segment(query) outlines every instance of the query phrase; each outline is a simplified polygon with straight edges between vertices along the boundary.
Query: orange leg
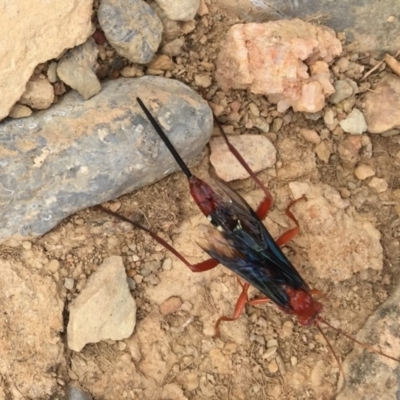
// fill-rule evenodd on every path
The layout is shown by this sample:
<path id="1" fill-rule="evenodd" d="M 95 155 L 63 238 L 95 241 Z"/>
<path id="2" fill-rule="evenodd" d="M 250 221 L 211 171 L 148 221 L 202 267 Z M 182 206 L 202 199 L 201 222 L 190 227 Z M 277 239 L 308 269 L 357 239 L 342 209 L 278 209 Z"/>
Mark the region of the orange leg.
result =
<path id="1" fill-rule="evenodd" d="M 220 262 L 212 258 L 204 261 L 197 264 L 192 264 L 167 242 L 154 232 L 135 221 L 132 220 L 118 213 L 112 211 L 100 205 L 96 207 L 104 212 L 120 219 L 127 222 L 140 229 L 146 232 L 156 241 L 168 250 L 183 262 L 187 266 L 191 269 L 192 272 L 203 272 L 211 269 L 216 267 Z"/>
<path id="2" fill-rule="evenodd" d="M 266 187 L 264 191 L 266 194 L 266 190 L 268 193 L 258 207 L 256 211 L 257 216 L 262 220 L 266 217 L 272 205 L 272 200 L 273 202 L 272 195 L 267 191 Z"/>
<path id="3" fill-rule="evenodd" d="M 237 279 L 239 283 L 242 288 L 242 291 L 237 301 L 232 317 L 225 316 L 221 316 L 217 321 L 215 327 L 215 337 L 218 337 L 220 335 L 220 331 L 219 326 L 222 321 L 230 322 L 238 319 L 243 311 L 246 305 L 257 305 L 264 304 L 270 301 L 270 299 L 266 297 L 259 298 L 248 300 L 248 291 L 250 284 L 246 282 L 244 284 L 238 277 Z"/>
<path id="4" fill-rule="evenodd" d="M 287 243 L 292 239 L 299 233 L 300 229 L 299 223 L 293 214 L 290 210 L 291 207 L 296 203 L 301 200 L 306 200 L 306 199 L 307 198 L 304 196 L 292 201 L 288 206 L 286 210 L 286 214 L 296 225 L 297 226 L 284 233 L 276 240 L 276 243 L 281 247 Z"/>
<path id="5" fill-rule="evenodd" d="M 215 335 L 213 336 L 217 337 L 220 336 L 220 332 L 219 325 L 222 321 L 234 321 L 238 319 L 248 301 L 248 293 L 247 293 L 250 286 L 246 281 L 246 283 L 242 283 L 238 277 L 237 279 L 242 288 L 242 291 L 239 297 L 235 306 L 235 309 L 232 317 L 222 316 L 217 320 L 215 327 Z"/>
<path id="6" fill-rule="evenodd" d="M 269 303 L 271 300 L 267 297 L 259 297 L 261 298 L 256 298 L 251 300 L 247 302 L 247 305 L 255 306 L 256 305 L 261 305 L 267 303 Z"/>

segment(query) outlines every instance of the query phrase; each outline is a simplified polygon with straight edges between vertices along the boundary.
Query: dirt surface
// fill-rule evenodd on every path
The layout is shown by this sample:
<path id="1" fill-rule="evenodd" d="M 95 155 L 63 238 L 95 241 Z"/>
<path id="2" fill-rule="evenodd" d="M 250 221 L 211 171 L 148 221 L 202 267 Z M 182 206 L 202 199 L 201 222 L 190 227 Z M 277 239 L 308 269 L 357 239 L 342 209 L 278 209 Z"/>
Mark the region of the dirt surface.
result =
<path id="1" fill-rule="evenodd" d="M 31 245 L 38 256 L 59 262 L 56 278 L 60 297 L 65 300 L 64 329 L 68 322 L 68 304 L 80 291 L 93 271 L 110 255 L 122 255 L 127 273 L 136 284 L 132 293 L 138 305 L 138 320 L 133 337 L 117 343 L 110 341 L 86 346 L 79 354 L 65 350 L 66 367 L 56 374 L 60 388 L 70 383 L 80 386 L 91 393 L 94 399 L 297 399 L 334 399 L 339 373 L 338 365 L 320 333 L 313 327 L 305 328 L 273 306 L 248 307 L 237 322 L 222 324 L 221 338 L 213 338 L 214 324 L 220 315 L 232 313 L 240 289 L 234 276 L 222 267 L 200 274 L 193 274 L 146 234 L 95 210 L 84 210 L 66 220 L 55 229 Z M 372 157 L 365 159 L 390 186 L 385 192 L 376 195 L 366 183 L 354 178 L 354 166 L 342 165 L 337 148 L 347 135 L 342 132 L 334 135 L 324 125 L 323 119 L 314 121 L 289 111 L 282 115 L 263 98 L 243 91 L 221 92 L 215 85 L 206 89 L 210 101 L 225 108 L 219 118 L 222 123 L 233 126 L 233 134 L 250 133 L 261 134 L 256 128 L 250 129 L 232 119 L 232 102 L 239 102 L 243 112 L 248 115 L 249 103 L 255 102 L 270 124 L 277 118 L 283 118 L 283 127 L 277 132 L 264 133 L 277 147 L 279 166 L 289 172 L 285 175 L 269 170 L 257 174 L 272 192 L 276 200 L 272 215 L 281 215 L 282 224 L 267 222 L 274 236 L 284 231 L 283 225 L 291 225 L 283 213 L 289 199 L 288 183 L 293 179 L 332 186 L 367 220 L 371 221 L 380 232 L 384 255 L 384 265 L 381 271 L 367 269 L 338 284 L 315 276 L 307 267 L 307 249 L 291 241 L 285 250 L 311 286 L 323 291 L 324 317 L 348 333 L 356 334 L 368 317 L 387 297 L 398 281 L 400 251 L 399 247 L 400 221 L 395 206 L 399 200 L 394 197 L 395 190 L 400 188 L 400 136 L 383 137 L 371 134 Z M 187 181 L 183 174 L 177 173 L 151 186 L 110 203 L 119 212 L 134 218 L 157 231 L 191 261 L 197 262 L 206 258 L 197 244 L 206 221 L 189 195 Z M 198 19 L 194 31 L 188 34 L 182 52 L 175 60 L 179 67 L 166 74 L 197 89 L 196 75 L 212 75 L 220 41 L 229 26 L 239 21 L 209 4 L 209 13 Z M 281 162 L 282 142 L 290 138 L 296 146 L 316 159 L 315 167 L 306 168 L 292 179 L 289 166 Z M 315 145 L 298 134 L 301 128 L 313 129 L 326 136 L 333 149 L 329 161 L 325 163 L 315 156 Z M 238 191 L 255 207 L 262 198 L 262 193 L 252 180 L 231 182 L 231 187 Z M 330 330 L 325 331 L 337 355 L 342 359 L 351 351 L 353 344 Z M 181 297 L 182 305 L 178 312 L 162 316 L 158 307 L 171 296 Z M 214 175 L 206 148 L 200 164 L 192 170 L 198 177 L 205 178 Z M 354 55 L 346 52 L 343 56 L 369 68 L 369 55 Z M 2 247 L 2 254 L 7 253 L 7 259 L 19 260 L 21 253 Z M 149 275 L 143 276 L 140 271 L 155 262 L 160 265 Z M 109 48 L 110 56 L 103 64 L 118 66 L 118 59 Z M 63 285 L 67 277 L 75 280 L 73 290 L 67 290 Z M 362 93 L 354 99 L 354 104 L 362 104 Z M 117 68 L 106 71 L 116 78 Z M 365 82 L 373 82 L 377 76 L 373 74 Z M 360 77 L 353 74 L 352 79 L 359 81 Z"/>

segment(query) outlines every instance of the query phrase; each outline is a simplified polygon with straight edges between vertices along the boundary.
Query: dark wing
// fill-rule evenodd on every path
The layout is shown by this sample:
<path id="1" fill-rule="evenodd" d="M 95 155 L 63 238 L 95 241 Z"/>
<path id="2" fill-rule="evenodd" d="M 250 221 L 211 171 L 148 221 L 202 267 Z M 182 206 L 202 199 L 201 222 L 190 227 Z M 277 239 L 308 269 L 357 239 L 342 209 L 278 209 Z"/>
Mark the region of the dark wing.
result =
<path id="1" fill-rule="evenodd" d="M 256 214 L 242 197 L 221 182 L 217 182 L 219 187 L 230 200 L 226 200 L 221 196 L 215 212 L 210 215 L 212 222 L 220 232 L 211 235 L 207 246 L 202 246 L 208 254 L 219 261 L 260 291 L 281 307 L 287 307 L 289 300 L 284 290 L 284 286 L 307 290 L 308 286 L 294 267 L 280 249 Z"/>

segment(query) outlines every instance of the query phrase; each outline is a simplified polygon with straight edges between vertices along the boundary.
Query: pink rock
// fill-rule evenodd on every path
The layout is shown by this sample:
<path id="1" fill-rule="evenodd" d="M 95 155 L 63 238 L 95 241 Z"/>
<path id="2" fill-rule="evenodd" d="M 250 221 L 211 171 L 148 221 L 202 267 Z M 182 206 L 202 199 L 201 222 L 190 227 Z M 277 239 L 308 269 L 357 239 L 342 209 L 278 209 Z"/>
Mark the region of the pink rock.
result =
<path id="1" fill-rule="evenodd" d="M 325 103 L 325 98 L 335 91 L 330 81 L 328 63 L 342 51 L 341 44 L 331 29 L 314 25 L 300 20 L 274 21 L 262 24 L 253 23 L 233 25 L 229 31 L 218 57 L 215 77 L 220 86 L 225 90 L 232 88 L 237 89 L 250 89 L 253 93 L 267 95 L 270 101 L 278 104 L 278 110 L 283 111 L 291 106 L 295 111 L 316 112 L 322 109 Z"/>

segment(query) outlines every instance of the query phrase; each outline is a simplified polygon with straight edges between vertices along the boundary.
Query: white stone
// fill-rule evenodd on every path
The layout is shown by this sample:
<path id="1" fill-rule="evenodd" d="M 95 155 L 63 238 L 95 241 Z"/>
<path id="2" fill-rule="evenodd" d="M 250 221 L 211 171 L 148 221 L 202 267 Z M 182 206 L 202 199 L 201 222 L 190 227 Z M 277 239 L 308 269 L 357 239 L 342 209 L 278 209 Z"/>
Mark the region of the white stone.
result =
<path id="1" fill-rule="evenodd" d="M 81 351 L 84 346 L 88 343 L 95 343 L 105 339 L 120 340 L 128 337 L 132 334 L 136 321 L 136 304 L 130 293 L 125 270 L 121 257 L 117 256 L 112 256 L 104 260 L 103 264 L 91 276 L 88 281 L 86 286 L 75 300 L 70 304 L 70 317 L 67 330 L 68 334 L 68 346 L 75 351 Z"/>
<path id="2" fill-rule="evenodd" d="M 357 109 L 353 109 L 349 115 L 343 120 L 339 122 L 340 127 L 346 132 L 352 134 L 356 134 L 360 135 L 367 130 L 367 125 L 363 114 L 361 111 Z"/>

